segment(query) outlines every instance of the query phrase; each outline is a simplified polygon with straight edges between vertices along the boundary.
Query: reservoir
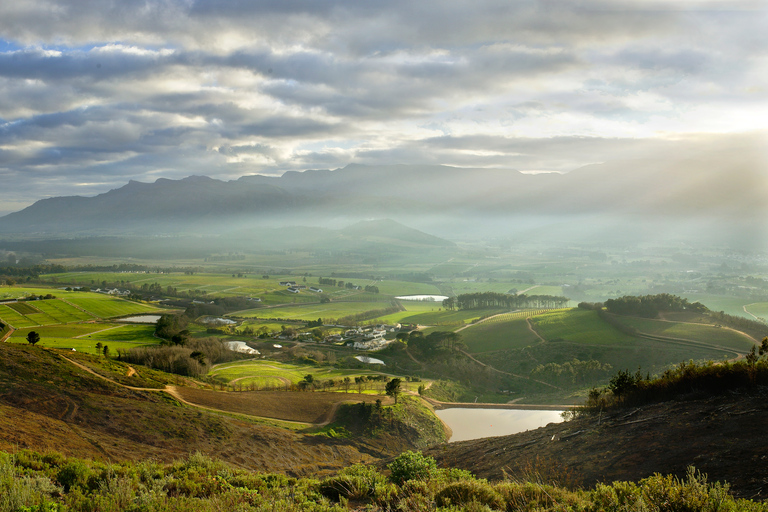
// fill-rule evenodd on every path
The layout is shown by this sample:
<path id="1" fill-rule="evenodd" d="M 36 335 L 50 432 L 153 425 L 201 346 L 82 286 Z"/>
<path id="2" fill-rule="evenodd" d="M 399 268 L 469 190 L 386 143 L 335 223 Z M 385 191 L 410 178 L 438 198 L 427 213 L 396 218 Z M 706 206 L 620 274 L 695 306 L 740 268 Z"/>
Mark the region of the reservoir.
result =
<path id="1" fill-rule="evenodd" d="M 453 442 L 514 434 L 538 428 L 548 424 L 562 422 L 561 411 L 539 410 L 495 409 L 468 408 L 447 408 L 449 409 L 435 410 L 435 414 L 446 424 L 450 427 L 453 432 L 449 442 Z"/>
<path id="2" fill-rule="evenodd" d="M 156 323 L 160 319 L 160 315 L 141 315 L 139 316 L 135 316 L 124 318 L 119 319 L 120 322 L 139 323 Z"/>

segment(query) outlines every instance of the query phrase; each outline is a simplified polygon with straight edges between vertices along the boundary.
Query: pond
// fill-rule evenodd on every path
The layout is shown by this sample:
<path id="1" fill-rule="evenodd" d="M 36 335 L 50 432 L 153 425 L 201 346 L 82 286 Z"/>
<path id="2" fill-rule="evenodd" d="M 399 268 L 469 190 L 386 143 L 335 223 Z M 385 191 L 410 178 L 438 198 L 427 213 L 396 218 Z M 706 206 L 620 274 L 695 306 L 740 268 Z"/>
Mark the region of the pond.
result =
<path id="1" fill-rule="evenodd" d="M 540 410 L 494 409 L 468 408 L 450 408 L 435 411 L 437 416 L 452 429 L 453 435 L 448 442 L 453 442 L 490 437 L 508 435 L 538 428 L 551 423 L 558 423 L 563 421 L 561 415 L 562 411 Z"/>
<path id="2" fill-rule="evenodd" d="M 408 295 L 404 296 L 398 296 L 394 298 L 402 300 L 416 301 L 435 302 L 441 302 L 450 297 L 441 295 Z"/>
<path id="3" fill-rule="evenodd" d="M 255 355 L 259 355 L 260 353 L 259 351 L 248 346 L 246 342 L 242 341 L 229 341 L 225 343 L 228 349 L 236 352 Z"/>
<path id="4" fill-rule="evenodd" d="M 356 359 L 361 362 L 369 364 L 378 364 L 385 365 L 385 364 L 382 360 L 365 356 L 355 356 L 355 360 Z"/>
<path id="5" fill-rule="evenodd" d="M 137 323 L 156 323 L 160 319 L 160 315 L 141 315 L 137 316 L 133 316 L 119 319 L 120 322 Z"/>

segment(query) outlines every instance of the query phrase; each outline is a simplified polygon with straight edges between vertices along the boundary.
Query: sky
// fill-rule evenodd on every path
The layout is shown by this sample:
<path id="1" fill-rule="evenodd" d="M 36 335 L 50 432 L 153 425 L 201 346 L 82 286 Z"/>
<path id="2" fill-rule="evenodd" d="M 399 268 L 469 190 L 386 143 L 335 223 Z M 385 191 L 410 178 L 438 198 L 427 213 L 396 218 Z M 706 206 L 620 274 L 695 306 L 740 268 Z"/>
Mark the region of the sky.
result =
<path id="1" fill-rule="evenodd" d="M 611 160 L 736 151 L 768 141 L 768 2 L 753 0 L 586 0 L 570 1 L 450 0 L 388 1 L 344 0 L 29 0 L 0 3 L 0 215 L 17 211 L 42 198 L 71 195 L 91 196 L 136 181 L 203 175 L 225 180 L 255 173 L 278 175 L 288 170 L 333 169 L 350 164 L 440 164 L 467 167 L 489 167 L 530 172 L 567 172 L 584 165 Z"/>

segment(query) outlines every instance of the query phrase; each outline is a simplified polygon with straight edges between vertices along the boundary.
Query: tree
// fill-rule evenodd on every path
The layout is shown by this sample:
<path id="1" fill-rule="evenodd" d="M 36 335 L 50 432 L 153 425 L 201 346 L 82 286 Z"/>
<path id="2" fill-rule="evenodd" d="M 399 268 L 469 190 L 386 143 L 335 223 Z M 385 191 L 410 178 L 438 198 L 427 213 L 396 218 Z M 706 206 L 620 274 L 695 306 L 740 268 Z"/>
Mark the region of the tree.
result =
<path id="1" fill-rule="evenodd" d="M 28 343 L 34 346 L 34 345 L 40 341 L 40 334 L 35 331 L 30 331 L 27 335 L 26 339 L 27 339 Z"/>
<path id="2" fill-rule="evenodd" d="M 402 393 L 401 386 L 401 379 L 397 378 L 394 378 L 386 384 L 385 390 L 387 395 L 393 397 L 396 405 L 398 401 L 398 396 Z"/>
<path id="3" fill-rule="evenodd" d="M 104 345 L 103 348 L 103 353 L 104 357 L 109 357 L 109 347 L 106 345 Z"/>

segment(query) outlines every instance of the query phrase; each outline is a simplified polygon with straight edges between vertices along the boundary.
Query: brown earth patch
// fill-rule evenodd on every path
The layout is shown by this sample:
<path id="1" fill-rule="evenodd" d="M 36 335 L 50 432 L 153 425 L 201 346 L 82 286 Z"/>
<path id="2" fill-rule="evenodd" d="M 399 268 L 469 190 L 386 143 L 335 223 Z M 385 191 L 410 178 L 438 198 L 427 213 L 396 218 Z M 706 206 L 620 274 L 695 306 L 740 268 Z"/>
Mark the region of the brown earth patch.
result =
<path id="1" fill-rule="evenodd" d="M 335 408 L 337 404 L 345 402 L 365 402 L 372 403 L 379 399 L 386 401 L 388 397 L 376 395 L 345 393 L 313 392 L 259 391 L 229 392 L 215 391 L 179 387 L 175 390 L 183 399 L 194 404 L 230 412 L 297 422 L 318 424 L 327 421 L 330 414 Z"/>

